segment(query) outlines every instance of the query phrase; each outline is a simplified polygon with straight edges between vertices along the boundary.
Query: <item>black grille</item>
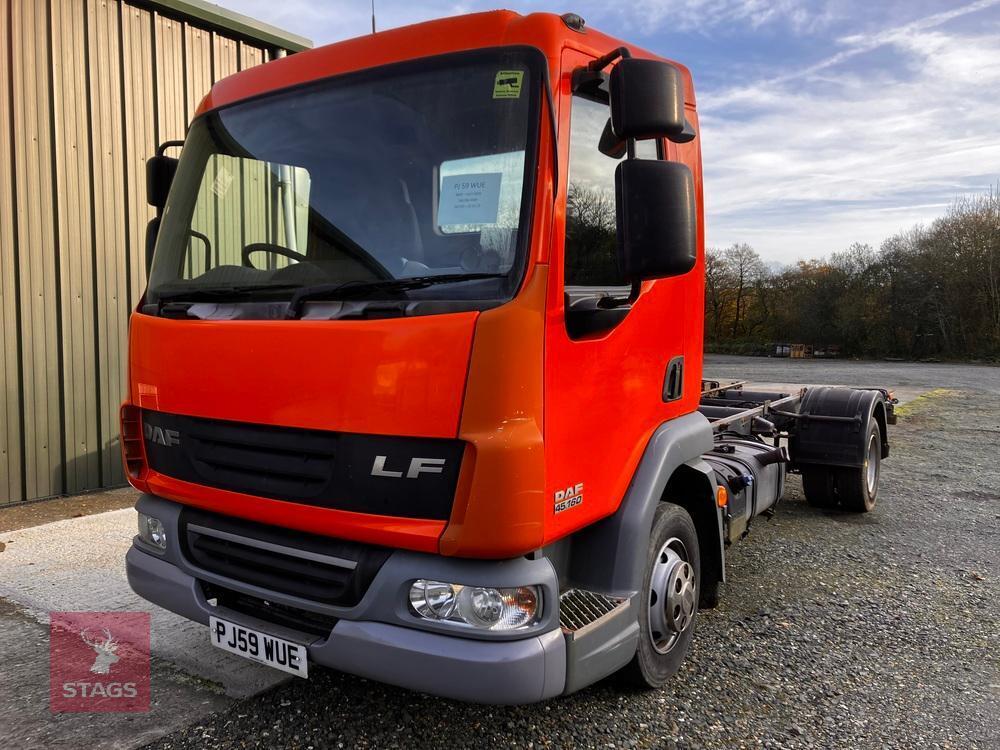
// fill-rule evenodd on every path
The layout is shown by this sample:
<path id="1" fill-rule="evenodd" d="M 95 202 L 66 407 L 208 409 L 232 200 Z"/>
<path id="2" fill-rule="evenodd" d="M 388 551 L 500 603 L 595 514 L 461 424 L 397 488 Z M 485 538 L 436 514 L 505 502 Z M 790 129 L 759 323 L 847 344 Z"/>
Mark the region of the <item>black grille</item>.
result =
<path id="1" fill-rule="evenodd" d="M 292 500 L 302 500 L 314 497 L 331 481 L 336 453 L 336 438 L 319 434 L 293 438 L 281 431 L 262 430 L 258 427 L 222 425 L 210 430 L 188 430 L 187 434 L 191 441 L 191 453 L 200 476 L 220 485 L 251 490 L 256 494 Z"/>
<path id="2" fill-rule="evenodd" d="M 194 566 L 226 578 L 309 600 L 343 606 L 353 606 L 360 601 L 375 575 L 391 553 L 386 549 L 253 523 L 192 509 L 184 509 L 181 521 L 185 556 Z"/>
<path id="3" fill-rule="evenodd" d="M 205 599 L 215 599 L 218 605 L 239 613 L 315 635 L 329 636 L 338 618 L 259 598 L 206 582 L 200 582 Z"/>
<path id="4" fill-rule="evenodd" d="M 151 469 L 167 476 L 197 484 L 267 498 L 364 513 L 413 518 L 445 520 L 450 516 L 464 447 L 460 440 L 384 436 L 311 430 L 196 418 L 143 410 L 143 421 L 146 452 Z M 412 461 L 417 458 L 415 477 L 407 477 Z"/>

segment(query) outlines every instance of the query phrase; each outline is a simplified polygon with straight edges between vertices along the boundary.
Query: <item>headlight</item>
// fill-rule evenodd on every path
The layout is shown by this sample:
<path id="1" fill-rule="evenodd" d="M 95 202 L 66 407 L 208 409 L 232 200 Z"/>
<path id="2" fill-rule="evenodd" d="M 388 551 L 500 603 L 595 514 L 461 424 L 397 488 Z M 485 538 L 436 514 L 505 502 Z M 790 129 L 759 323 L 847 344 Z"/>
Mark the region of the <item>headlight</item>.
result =
<path id="1" fill-rule="evenodd" d="M 138 535 L 146 543 L 161 549 L 165 550 L 167 545 L 167 539 L 165 529 L 161 521 L 154 517 L 138 512 Z"/>
<path id="2" fill-rule="evenodd" d="M 514 588 L 499 588 L 470 586 L 420 579 L 413 583 L 409 592 L 410 610 L 425 620 L 448 622 L 484 630 L 505 631 L 520 629 L 537 622 L 541 610 L 539 589 L 533 585 Z"/>

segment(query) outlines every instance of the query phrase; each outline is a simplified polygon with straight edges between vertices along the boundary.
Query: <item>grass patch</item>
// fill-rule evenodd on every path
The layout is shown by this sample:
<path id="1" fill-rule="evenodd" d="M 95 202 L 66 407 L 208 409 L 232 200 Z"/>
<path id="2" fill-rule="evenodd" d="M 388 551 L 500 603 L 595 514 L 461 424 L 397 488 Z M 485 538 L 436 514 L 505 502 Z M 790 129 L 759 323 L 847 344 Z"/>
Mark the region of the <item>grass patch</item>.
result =
<path id="1" fill-rule="evenodd" d="M 945 398 L 958 395 L 957 391 L 945 388 L 937 388 L 922 394 L 916 398 L 904 404 L 896 406 L 894 411 L 897 416 L 905 418 L 921 411 L 933 402 Z"/>

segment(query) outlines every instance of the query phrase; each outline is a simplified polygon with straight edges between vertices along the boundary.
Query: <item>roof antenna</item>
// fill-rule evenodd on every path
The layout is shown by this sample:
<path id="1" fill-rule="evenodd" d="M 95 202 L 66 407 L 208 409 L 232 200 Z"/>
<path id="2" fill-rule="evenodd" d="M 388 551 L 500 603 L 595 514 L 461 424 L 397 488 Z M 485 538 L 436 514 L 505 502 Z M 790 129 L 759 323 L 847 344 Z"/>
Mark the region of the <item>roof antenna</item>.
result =
<path id="1" fill-rule="evenodd" d="M 371 0 L 371 11 L 372 13 L 371 18 L 372 34 L 376 33 L 375 5 L 375 0 Z"/>

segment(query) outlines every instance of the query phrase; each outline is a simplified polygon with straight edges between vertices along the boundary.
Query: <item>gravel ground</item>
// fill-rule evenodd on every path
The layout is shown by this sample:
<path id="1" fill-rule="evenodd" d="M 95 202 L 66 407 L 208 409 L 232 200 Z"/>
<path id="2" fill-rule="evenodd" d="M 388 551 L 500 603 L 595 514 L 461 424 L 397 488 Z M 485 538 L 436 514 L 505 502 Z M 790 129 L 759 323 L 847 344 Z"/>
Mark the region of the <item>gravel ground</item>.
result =
<path id="1" fill-rule="evenodd" d="M 609 680 L 576 695 L 533 706 L 506 708 L 472 706 L 428 697 L 315 668 L 311 681 L 293 681 L 151 745 L 156 748 L 594 747 L 681 748 L 763 747 L 782 748 L 1000 748 L 1000 407 L 983 397 L 1000 392 L 1000 369 L 956 366 L 862 365 L 847 362 L 813 363 L 812 378 L 782 369 L 788 362 L 714 357 L 708 370 L 721 377 L 739 377 L 749 370 L 760 381 L 851 382 L 946 386 L 908 404 L 899 425 L 890 432 L 894 455 L 884 466 L 879 505 L 872 514 L 857 516 L 813 510 L 803 501 L 798 479 L 793 477 L 775 518 L 755 524 L 748 541 L 729 550 L 729 582 L 720 608 L 700 614 L 692 651 L 677 677 L 661 692 L 630 693 Z"/>

